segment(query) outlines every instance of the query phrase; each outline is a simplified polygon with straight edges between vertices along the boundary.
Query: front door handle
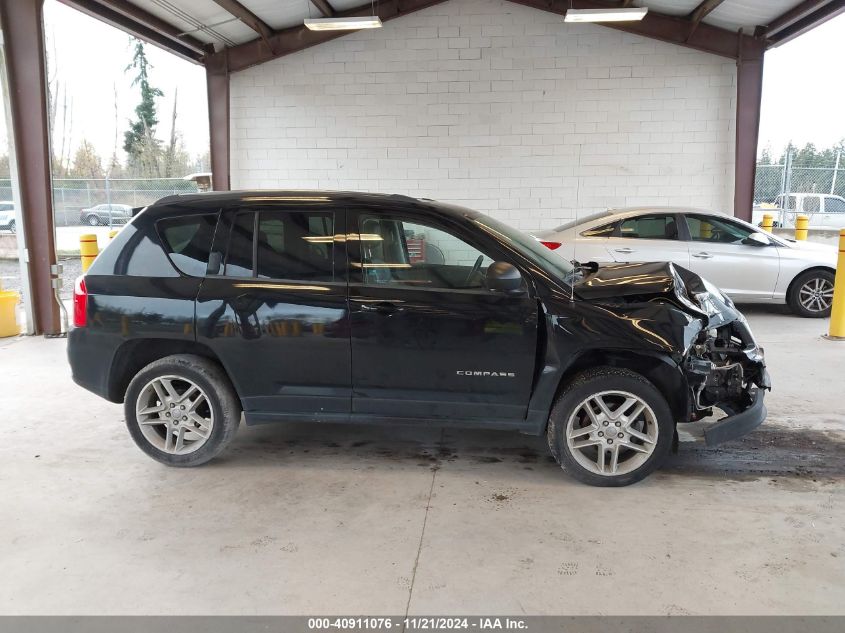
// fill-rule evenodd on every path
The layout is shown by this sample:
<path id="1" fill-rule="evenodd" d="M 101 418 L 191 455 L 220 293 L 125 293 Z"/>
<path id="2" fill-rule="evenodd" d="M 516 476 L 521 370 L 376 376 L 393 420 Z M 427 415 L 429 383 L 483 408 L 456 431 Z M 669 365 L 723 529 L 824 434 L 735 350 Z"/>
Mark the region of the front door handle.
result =
<path id="1" fill-rule="evenodd" d="M 698 252 L 700 253 L 695 253 L 691 256 L 701 259 L 708 259 L 713 258 L 713 255 L 709 253 L 705 252 Z"/>
<path id="2" fill-rule="evenodd" d="M 625 253 L 626 254 L 635 252 L 634 249 L 628 248 L 630 247 L 627 247 L 623 248 L 615 249 L 615 252 L 621 253 Z"/>
<path id="3" fill-rule="evenodd" d="M 371 312 L 376 312 L 380 314 L 388 315 L 393 314 L 402 310 L 403 309 L 395 304 L 395 303 L 387 301 L 381 301 L 383 302 L 369 303 L 362 303 L 360 308 L 364 311 Z"/>

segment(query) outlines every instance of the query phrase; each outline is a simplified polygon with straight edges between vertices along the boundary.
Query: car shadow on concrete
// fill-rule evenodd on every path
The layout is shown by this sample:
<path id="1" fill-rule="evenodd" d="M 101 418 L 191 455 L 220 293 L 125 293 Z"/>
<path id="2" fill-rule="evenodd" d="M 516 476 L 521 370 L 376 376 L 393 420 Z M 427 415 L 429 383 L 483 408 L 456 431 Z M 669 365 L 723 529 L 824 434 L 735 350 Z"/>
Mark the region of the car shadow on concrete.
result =
<path id="1" fill-rule="evenodd" d="M 336 467 L 340 457 L 347 466 L 351 462 L 369 467 L 411 466 L 437 469 L 453 465 L 466 469 L 482 465 L 495 465 L 504 469 L 539 471 L 559 478 L 558 467 L 549 453 L 544 437 L 528 436 L 513 432 L 483 430 L 302 423 L 287 423 L 252 427 L 242 426 L 232 446 L 212 464 L 265 467 L 271 462 L 294 459 L 299 463 L 308 462 L 319 468 L 322 459 Z M 700 442 L 680 442 L 677 453 L 670 455 L 661 471 L 676 475 L 741 480 L 767 477 L 788 478 L 825 482 L 845 479 L 845 432 L 797 429 L 774 425 L 764 425 L 745 437 L 716 447 L 708 447 Z"/>

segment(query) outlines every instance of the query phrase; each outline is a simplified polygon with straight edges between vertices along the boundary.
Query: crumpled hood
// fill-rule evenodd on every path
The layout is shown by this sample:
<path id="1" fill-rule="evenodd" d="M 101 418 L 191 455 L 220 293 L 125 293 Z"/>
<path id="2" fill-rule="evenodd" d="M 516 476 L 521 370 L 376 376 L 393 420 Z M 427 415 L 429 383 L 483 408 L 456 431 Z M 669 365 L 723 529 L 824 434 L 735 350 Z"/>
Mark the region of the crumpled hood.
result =
<path id="1" fill-rule="evenodd" d="M 715 286 L 689 270 L 669 262 L 653 262 L 611 265 L 600 268 L 597 272 L 588 274 L 574 284 L 574 292 L 577 298 L 595 303 L 634 303 L 649 302 L 661 297 L 671 301 L 693 316 L 706 318 L 708 327 L 716 327 L 742 317 L 731 300 Z"/>

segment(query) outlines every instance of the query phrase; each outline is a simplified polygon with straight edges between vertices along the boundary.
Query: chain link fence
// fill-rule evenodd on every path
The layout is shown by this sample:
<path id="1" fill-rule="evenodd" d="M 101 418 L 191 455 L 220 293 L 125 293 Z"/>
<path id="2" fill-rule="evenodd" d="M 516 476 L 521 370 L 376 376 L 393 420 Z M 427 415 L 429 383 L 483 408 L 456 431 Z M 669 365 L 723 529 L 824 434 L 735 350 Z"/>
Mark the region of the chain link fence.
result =
<path id="1" fill-rule="evenodd" d="M 196 183 L 191 180 L 184 180 L 180 178 L 161 178 L 157 179 L 53 179 L 53 196 L 56 226 L 72 226 L 82 224 L 82 211 L 100 204 L 120 204 L 135 207 L 145 206 L 165 196 L 183 193 L 194 193 L 198 191 Z M 12 190 L 11 181 L 7 179 L 0 179 L 0 200 L 12 200 Z"/>
<path id="2" fill-rule="evenodd" d="M 754 204 L 773 203 L 779 195 L 793 193 L 810 193 L 839 195 L 845 197 L 845 160 L 838 155 L 836 165 L 832 167 L 794 167 L 788 155 L 786 162 L 779 164 L 757 164 L 754 197 Z"/>

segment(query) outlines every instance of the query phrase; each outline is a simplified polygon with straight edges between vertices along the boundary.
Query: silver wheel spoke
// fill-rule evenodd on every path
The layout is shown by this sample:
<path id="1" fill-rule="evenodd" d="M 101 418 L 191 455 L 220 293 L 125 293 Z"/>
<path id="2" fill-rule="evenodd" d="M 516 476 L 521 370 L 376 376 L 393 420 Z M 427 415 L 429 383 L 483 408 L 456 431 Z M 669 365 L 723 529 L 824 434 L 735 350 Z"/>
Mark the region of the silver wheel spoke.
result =
<path id="1" fill-rule="evenodd" d="M 631 443 L 622 441 L 619 446 L 630 449 L 640 453 L 650 453 L 650 451 L 645 447 L 641 445 Z"/>
<path id="2" fill-rule="evenodd" d="M 603 444 L 599 444 L 598 449 L 596 461 L 596 465 L 600 473 L 605 473 L 605 448 Z"/>
<path id="3" fill-rule="evenodd" d="M 573 444 L 573 448 L 578 449 L 578 450 L 598 445 L 600 446 L 603 443 L 599 440 L 593 440 L 592 439 L 579 442 Z"/>
<path id="4" fill-rule="evenodd" d="M 591 426 L 574 429 L 569 432 L 569 438 L 574 439 L 588 434 L 598 429 L 598 425 L 592 424 Z"/>
<path id="5" fill-rule="evenodd" d="M 610 468 L 610 473 L 616 473 L 618 468 L 619 449 L 619 445 L 615 444 L 609 451 L 611 455 Z"/>
<path id="6" fill-rule="evenodd" d="M 654 442 L 651 438 L 635 429 L 629 428 L 626 432 L 633 437 L 642 441 L 649 444 L 654 444 Z"/>
<path id="7" fill-rule="evenodd" d="M 592 399 L 592 400 L 598 407 L 604 416 L 610 419 L 612 419 L 613 414 L 607 406 L 602 397 L 599 396 Z M 589 410 L 592 412 L 592 409 Z M 591 418 L 593 417 L 591 414 Z"/>

